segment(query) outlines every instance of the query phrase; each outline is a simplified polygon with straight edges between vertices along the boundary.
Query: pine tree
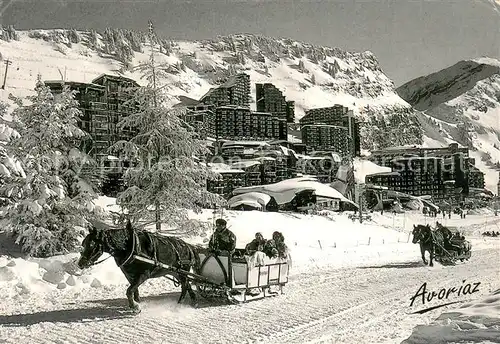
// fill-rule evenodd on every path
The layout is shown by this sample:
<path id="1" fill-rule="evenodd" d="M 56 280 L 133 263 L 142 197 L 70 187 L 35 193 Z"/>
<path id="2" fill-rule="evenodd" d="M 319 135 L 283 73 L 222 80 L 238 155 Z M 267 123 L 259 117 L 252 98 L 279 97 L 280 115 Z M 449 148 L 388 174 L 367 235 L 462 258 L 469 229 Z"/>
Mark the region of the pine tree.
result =
<path id="1" fill-rule="evenodd" d="M 70 43 L 76 43 L 74 44 L 80 43 L 81 39 L 81 38 L 76 29 L 71 29 L 67 32 L 68 38 Z"/>
<path id="2" fill-rule="evenodd" d="M 6 155 L 12 158 L 24 170 L 24 175 L 12 175 L 6 178 L 1 188 L 1 193 L 8 196 L 9 203 L 1 209 L 4 216 L 2 220 L 3 228 L 15 235 L 16 241 L 27 254 L 35 256 L 48 256 L 73 250 L 79 243 L 80 231 L 77 227 L 86 225 L 88 219 L 93 216 L 91 202 L 95 195 L 93 186 L 87 179 L 82 169 L 92 164 L 92 160 L 78 149 L 81 139 L 87 135 L 77 127 L 77 119 L 81 112 L 77 109 L 78 103 L 74 99 L 74 94 L 66 90 L 58 97 L 54 97 L 48 88 L 41 81 L 39 76 L 35 96 L 28 97 L 29 105 L 24 105 L 21 99 L 13 98 L 18 106 L 13 112 L 11 126 L 19 135 L 10 139 L 5 145 Z"/>
<path id="3" fill-rule="evenodd" d="M 315 74 L 312 73 L 311 76 L 311 83 L 314 85 L 316 85 L 316 79 Z"/>
<path id="4" fill-rule="evenodd" d="M 150 221 L 156 224 L 156 230 L 160 231 L 163 222 L 176 233 L 186 230 L 196 230 L 195 222 L 189 221 L 188 210 L 200 211 L 203 205 L 217 205 L 223 202 L 219 196 L 212 194 L 206 190 L 206 179 L 216 177 L 201 160 L 208 154 L 208 150 L 194 131 L 182 120 L 184 111 L 171 109 L 166 104 L 166 96 L 161 90 L 158 81 L 164 70 L 155 64 L 152 26 L 150 22 L 150 32 L 151 56 L 149 62 L 137 68 L 148 82 L 147 86 L 141 87 L 134 92 L 133 104 L 136 104 L 137 112 L 127 116 L 118 124 L 119 128 L 134 128 L 138 134 L 129 141 L 119 141 L 110 148 L 113 153 L 138 164 L 127 170 L 124 179 L 127 189 L 118 195 L 117 203 L 133 222 Z"/>
<path id="5" fill-rule="evenodd" d="M 90 30 L 89 34 L 88 43 L 91 48 L 97 49 L 99 44 L 98 39 L 97 32 L 94 30 Z"/>

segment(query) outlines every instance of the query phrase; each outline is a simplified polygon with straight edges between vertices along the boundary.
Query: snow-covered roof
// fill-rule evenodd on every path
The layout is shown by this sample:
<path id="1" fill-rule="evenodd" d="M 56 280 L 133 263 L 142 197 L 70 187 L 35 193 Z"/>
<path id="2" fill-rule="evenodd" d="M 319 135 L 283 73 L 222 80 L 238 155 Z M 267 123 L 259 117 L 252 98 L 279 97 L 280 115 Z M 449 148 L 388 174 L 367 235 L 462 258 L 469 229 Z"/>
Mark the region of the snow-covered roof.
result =
<path id="1" fill-rule="evenodd" d="M 251 206 L 258 209 L 262 209 L 262 207 L 268 204 L 272 197 L 267 194 L 259 192 L 249 192 L 244 194 L 240 194 L 233 197 L 228 201 L 228 205 L 231 209 L 243 204 Z"/>
<path id="2" fill-rule="evenodd" d="M 277 159 L 270 157 L 258 157 L 256 158 L 255 159 L 255 160 L 262 161 L 274 161 Z"/>
<path id="3" fill-rule="evenodd" d="M 400 174 L 399 172 L 391 171 L 387 172 L 382 172 L 366 175 L 369 176 L 400 176 Z"/>
<path id="4" fill-rule="evenodd" d="M 260 162 L 256 160 L 245 160 L 243 161 L 239 161 L 231 164 L 231 167 L 234 168 L 246 168 L 257 165 L 261 165 L 261 162 Z"/>
<path id="5" fill-rule="evenodd" d="M 338 199 L 343 202 L 354 204 L 353 202 L 349 200 L 338 191 L 327 185 L 321 183 L 315 179 L 310 177 L 300 177 L 282 181 L 277 183 L 265 185 L 248 187 L 237 188 L 232 193 L 236 195 L 251 192 L 262 192 L 274 197 L 278 204 L 282 204 L 289 203 L 299 192 L 309 190 L 313 191 L 319 197 Z"/>
<path id="6" fill-rule="evenodd" d="M 249 146 L 256 147 L 265 146 L 269 147 L 270 145 L 268 142 L 264 141 L 245 141 L 241 140 L 243 141 L 228 141 L 223 143 L 222 148 L 225 148 L 231 146 Z"/>
<path id="7" fill-rule="evenodd" d="M 354 173 L 356 182 L 364 183 L 367 175 L 372 175 L 377 173 L 386 172 L 390 172 L 392 168 L 380 166 L 368 160 L 358 159 L 360 158 L 354 158 Z"/>
<path id="8" fill-rule="evenodd" d="M 322 160 L 326 157 L 316 156 L 311 156 L 300 154 L 296 154 L 297 158 L 303 160 Z"/>
<path id="9" fill-rule="evenodd" d="M 208 165 L 212 170 L 212 171 L 220 173 L 244 173 L 244 171 L 239 169 L 235 169 L 228 165 L 223 163 L 208 163 Z"/>

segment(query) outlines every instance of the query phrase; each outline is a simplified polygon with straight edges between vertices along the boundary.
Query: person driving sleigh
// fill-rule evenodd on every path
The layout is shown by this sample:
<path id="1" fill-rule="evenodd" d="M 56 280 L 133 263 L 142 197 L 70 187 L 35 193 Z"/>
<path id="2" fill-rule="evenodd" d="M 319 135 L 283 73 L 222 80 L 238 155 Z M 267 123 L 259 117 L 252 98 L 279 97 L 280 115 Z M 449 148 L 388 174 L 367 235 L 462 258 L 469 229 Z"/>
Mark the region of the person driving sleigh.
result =
<path id="1" fill-rule="evenodd" d="M 208 246 L 209 251 L 217 255 L 218 255 L 223 251 L 227 251 L 230 253 L 234 252 L 236 244 L 236 237 L 227 227 L 227 222 L 223 219 L 216 219 L 216 227 L 215 231 L 210 240 Z"/>

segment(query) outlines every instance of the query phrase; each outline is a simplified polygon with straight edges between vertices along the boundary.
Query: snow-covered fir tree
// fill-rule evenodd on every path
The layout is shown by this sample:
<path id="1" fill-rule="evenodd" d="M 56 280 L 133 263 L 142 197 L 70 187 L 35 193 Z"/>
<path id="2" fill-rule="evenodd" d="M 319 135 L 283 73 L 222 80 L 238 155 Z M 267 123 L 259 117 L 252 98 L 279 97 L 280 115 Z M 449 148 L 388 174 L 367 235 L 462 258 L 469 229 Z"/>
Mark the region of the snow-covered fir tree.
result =
<path id="1" fill-rule="evenodd" d="M 225 201 L 219 196 L 208 192 L 206 188 L 206 179 L 217 177 L 202 160 L 209 152 L 203 141 L 199 139 L 197 133 L 182 118 L 186 110 L 170 108 L 167 104 L 167 96 L 163 93 L 158 81 L 165 69 L 155 64 L 152 24 L 150 24 L 151 59 L 137 68 L 148 81 L 148 85 L 135 90 L 132 103 L 136 105 L 136 112 L 125 117 L 118 125 L 119 128 L 133 128 L 137 134 L 129 141 L 120 141 L 111 147 L 111 152 L 137 164 L 125 172 L 124 181 L 127 189 L 118 195 L 117 203 L 132 222 L 149 221 L 155 223 L 157 232 L 162 230 L 162 223 L 166 225 L 165 230 L 177 233 L 195 233 L 201 223 L 189 219 L 188 210 L 201 211 L 201 207 L 219 205 Z"/>
<path id="2" fill-rule="evenodd" d="M 24 105 L 21 99 L 13 98 L 18 107 L 13 111 L 10 125 L 19 135 L 11 137 L 5 145 L 5 155 L 12 158 L 13 164 L 21 168 L 23 173 L 6 176 L 0 190 L 2 195 L 6 195 L 7 204 L 2 207 L 2 227 L 15 235 L 17 242 L 27 254 L 34 256 L 48 256 L 73 250 L 79 243 L 82 228 L 86 225 L 89 218 L 94 216 L 92 201 L 95 196 L 94 189 L 83 169 L 93 164 L 92 160 L 79 150 L 80 142 L 87 134 L 77 127 L 77 118 L 81 115 L 73 93 L 66 90 L 55 98 L 39 77 L 36 89 L 36 95 L 28 97 L 29 105 Z"/>

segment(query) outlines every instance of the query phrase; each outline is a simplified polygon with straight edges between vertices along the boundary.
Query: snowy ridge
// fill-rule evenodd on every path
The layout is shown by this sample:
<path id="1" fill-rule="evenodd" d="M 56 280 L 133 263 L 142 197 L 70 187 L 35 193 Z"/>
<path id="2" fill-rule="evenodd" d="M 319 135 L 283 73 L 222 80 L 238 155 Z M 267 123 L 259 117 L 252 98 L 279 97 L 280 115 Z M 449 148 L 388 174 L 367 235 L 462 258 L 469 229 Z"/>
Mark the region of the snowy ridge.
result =
<path id="1" fill-rule="evenodd" d="M 182 95 L 199 98 L 211 87 L 217 86 L 217 80 L 226 77 L 232 72 L 244 71 L 250 73 L 252 85 L 252 97 L 255 91 L 255 83 L 264 82 L 274 82 L 288 98 L 297 101 L 297 118 L 303 117 L 303 110 L 311 107 L 330 106 L 338 103 L 354 108 L 355 111 L 362 112 L 365 105 L 378 106 L 391 105 L 405 107 L 410 106 L 394 93 L 394 83 L 383 74 L 375 57 L 371 52 L 357 53 L 346 52 L 337 48 L 326 48 L 284 39 L 276 39 L 252 35 L 236 35 L 198 42 L 173 41 L 171 55 L 158 54 L 159 61 L 170 65 L 169 75 L 162 83 L 170 84 L 169 91 L 173 96 Z M 46 80 L 61 79 L 61 74 L 69 81 L 80 81 L 87 82 L 102 73 L 120 73 L 123 66 L 119 62 L 86 46 L 85 39 L 86 33 L 79 33 L 83 38 L 82 43 L 72 44 L 70 48 L 61 43 L 57 43 L 31 38 L 29 32 L 20 32 L 20 41 L 0 42 L 3 57 L 14 61 L 14 69 L 9 76 L 9 87 L 30 91 L 38 73 Z M 144 45 L 144 53 L 135 52 L 133 65 L 137 65 L 148 59 L 149 47 Z M 123 71 L 125 75 L 140 81 L 137 73 Z M 48 35 L 52 30 L 35 30 L 42 34 Z M 182 62 L 186 68 L 176 68 Z M 323 103 L 317 104 L 320 99 Z"/>
<path id="2" fill-rule="evenodd" d="M 476 165 L 485 175 L 485 187 L 496 193 L 500 163 L 500 61 L 492 58 L 483 57 L 470 61 L 461 61 L 455 65 L 424 77 L 413 80 L 398 88 L 397 92 L 412 104 L 424 112 L 419 114 L 421 124 L 424 131 L 424 142 L 426 146 L 447 145 L 452 142 L 457 142 L 462 145 L 470 148 L 470 155 L 476 159 Z"/>
<path id="3" fill-rule="evenodd" d="M 382 71 L 376 58 L 371 52 L 347 52 L 338 48 L 321 47 L 288 39 L 279 39 L 246 34 L 220 37 L 216 39 L 190 42 L 186 41 L 168 42 L 168 49 L 163 49 L 156 56 L 157 63 L 162 63 L 163 74 L 160 83 L 164 84 L 173 104 L 178 102 L 177 96 L 188 96 L 197 100 L 210 89 L 232 74 L 242 72 L 249 73 L 251 81 L 251 108 L 255 109 L 255 83 L 271 82 L 283 92 L 287 99 L 295 101 L 297 120 L 301 118 L 307 109 L 341 104 L 352 109 L 355 115 L 364 119 L 376 116 L 387 117 L 400 116 L 404 120 L 413 113 L 412 107 L 395 93 L 394 84 Z M 142 42 L 141 52 L 134 51 L 131 63 L 121 62 L 114 56 L 104 52 L 103 37 L 99 33 L 95 43 L 91 43 L 91 33 L 79 32 L 80 43 L 69 43 L 65 30 L 33 30 L 19 33 L 20 41 L 0 41 L 0 52 L 3 58 L 13 61 L 8 75 L 7 90 L 0 90 L 0 99 L 6 100 L 9 92 L 22 97 L 31 93 L 38 73 L 45 80 L 60 80 L 88 82 L 103 73 L 120 74 L 134 79 L 141 84 L 145 83 L 137 72 L 129 67 L 139 65 L 149 58 L 150 46 Z M 406 139 L 411 143 L 420 143 L 420 137 L 412 135 Z M 366 148 L 372 148 L 373 142 L 365 142 Z"/>

